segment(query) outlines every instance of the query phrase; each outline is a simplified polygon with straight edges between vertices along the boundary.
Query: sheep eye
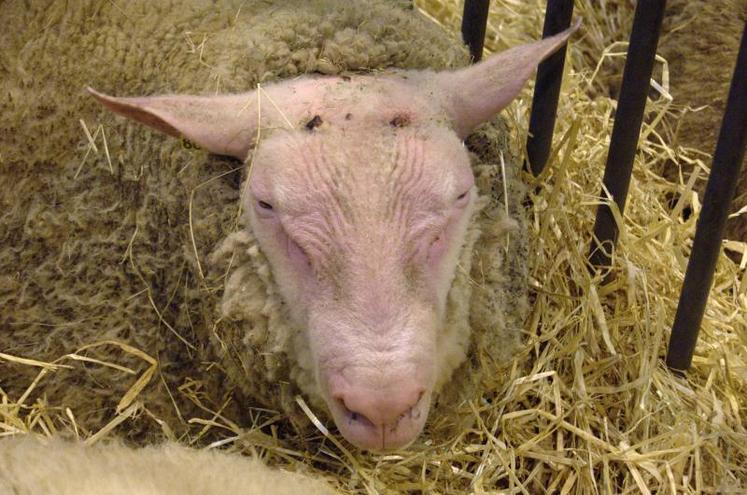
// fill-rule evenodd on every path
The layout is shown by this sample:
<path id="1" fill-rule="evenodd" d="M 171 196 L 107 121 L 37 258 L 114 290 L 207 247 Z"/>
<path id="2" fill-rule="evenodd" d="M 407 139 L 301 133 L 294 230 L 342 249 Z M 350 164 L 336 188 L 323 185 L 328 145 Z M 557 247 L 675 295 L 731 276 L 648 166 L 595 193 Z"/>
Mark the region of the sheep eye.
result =
<path id="1" fill-rule="evenodd" d="M 258 201 L 258 205 L 263 209 L 268 210 L 273 210 L 273 206 L 270 204 L 264 201 L 260 201 L 262 200 Z"/>
<path id="2" fill-rule="evenodd" d="M 461 194 L 457 197 L 457 201 L 462 200 L 465 198 L 468 192 L 469 191 L 465 191 L 465 192 Z"/>

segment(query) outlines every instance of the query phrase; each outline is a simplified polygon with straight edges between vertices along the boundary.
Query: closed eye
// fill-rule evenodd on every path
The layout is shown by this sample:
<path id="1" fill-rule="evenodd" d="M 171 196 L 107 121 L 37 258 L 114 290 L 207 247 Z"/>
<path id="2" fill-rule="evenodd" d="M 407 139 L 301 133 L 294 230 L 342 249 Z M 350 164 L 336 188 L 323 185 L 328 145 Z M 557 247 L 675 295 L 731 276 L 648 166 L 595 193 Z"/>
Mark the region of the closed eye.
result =
<path id="1" fill-rule="evenodd" d="M 457 207 L 458 206 L 464 206 L 468 203 L 470 190 L 472 189 L 468 189 L 468 190 L 464 192 L 457 197 L 455 202 Z"/>
<path id="2" fill-rule="evenodd" d="M 267 220 L 276 219 L 277 217 L 276 213 L 272 204 L 266 201 L 262 200 L 256 200 L 254 203 L 254 209 L 256 216 L 260 219 Z"/>

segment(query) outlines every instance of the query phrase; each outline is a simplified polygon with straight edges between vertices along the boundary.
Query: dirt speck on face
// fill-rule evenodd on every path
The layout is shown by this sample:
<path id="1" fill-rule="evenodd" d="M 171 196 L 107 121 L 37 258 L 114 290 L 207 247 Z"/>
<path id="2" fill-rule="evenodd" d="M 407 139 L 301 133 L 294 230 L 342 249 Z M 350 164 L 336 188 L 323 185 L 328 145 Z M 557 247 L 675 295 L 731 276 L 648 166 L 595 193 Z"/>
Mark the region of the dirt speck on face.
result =
<path id="1" fill-rule="evenodd" d="M 322 125 L 323 124 L 323 120 L 322 119 L 319 115 L 315 115 L 313 118 L 306 123 L 305 127 L 310 131 Z"/>
<path id="2" fill-rule="evenodd" d="M 388 123 L 393 127 L 401 128 L 409 125 L 411 121 L 409 116 L 405 114 L 398 114 Z"/>

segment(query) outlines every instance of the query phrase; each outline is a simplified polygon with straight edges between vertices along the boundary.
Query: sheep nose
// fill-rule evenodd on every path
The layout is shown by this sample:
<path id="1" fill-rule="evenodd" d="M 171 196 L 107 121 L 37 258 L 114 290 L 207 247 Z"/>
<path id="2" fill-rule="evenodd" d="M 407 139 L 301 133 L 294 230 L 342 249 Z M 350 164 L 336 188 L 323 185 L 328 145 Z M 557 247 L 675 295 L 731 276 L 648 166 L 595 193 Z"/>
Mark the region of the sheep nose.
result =
<path id="1" fill-rule="evenodd" d="M 359 445 L 365 448 L 386 449 L 401 447 L 412 440 L 407 432 L 412 429 L 410 423 L 418 422 L 421 414 L 426 414 L 419 405 L 425 393 L 425 388 L 409 386 L 404 386 L 398 388 L 375 392 L 363 389 L 354 389 L 335 396 L 345 413 L 345 419 L 350 427 L 358 431 L 360 439 Z"/>

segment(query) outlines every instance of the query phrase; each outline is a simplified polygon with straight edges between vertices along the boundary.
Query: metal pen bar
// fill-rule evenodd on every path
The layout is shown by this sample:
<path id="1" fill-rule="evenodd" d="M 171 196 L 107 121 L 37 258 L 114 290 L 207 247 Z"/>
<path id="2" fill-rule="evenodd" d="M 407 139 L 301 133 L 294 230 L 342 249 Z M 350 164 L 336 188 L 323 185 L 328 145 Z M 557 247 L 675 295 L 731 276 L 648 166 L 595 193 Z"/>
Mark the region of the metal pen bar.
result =
<path id="1" fill-rule="evenodd" d="M 465 0 L 461 29 L 464 42 L 468 45 L 473 63 L 479 62 L 482 57 L 490 0 Z"/>
<path id="2" fill-rule="evenodd" d="M 565 59 L 566 45 L 539 65 L 532 104 L 529 128 L 529 135 L 526 146 L 528 165 L 534 176 L 539 175 L 545 167 L 550 153 Z M 574 0 L 548 0 L 543 29 L 543 39 L 563 31 L 570 26 L 574 4 Z"/>
<path id="3" fill-rule="evenodd" d="M 603 181 L 621 213 L 624 209 L 645 106 L 666 2 L 665 0 L 639 0 L 636 8 L 619 99 L 617 107 Z M 590 252 L 590 263 L 596 267 L 606 267 L 610 265 L 612 251 L 616 243 L 619 231 L 609 205 L 600 205 L 597 210 L 594 231 Z M 603 190 L 600 196 L 607 197 Z"/>
<path id="4" fill-rule="evenodd" d="M 712 167 L 704 195 L 702 208 L 698 219 L 694 241 L 681 293 L 669 343 L 666 361 L 667 366 L 675 370 L 684 371 L 690 367 L 693 354 L 711 286 L 717 260 L 719 255 L 730 204 L 736 189 L 737 181 L 744 158 L 747 141 L 747 22 L 742 36 L 740 48 L 717 144 L 714 155 Z"/>

